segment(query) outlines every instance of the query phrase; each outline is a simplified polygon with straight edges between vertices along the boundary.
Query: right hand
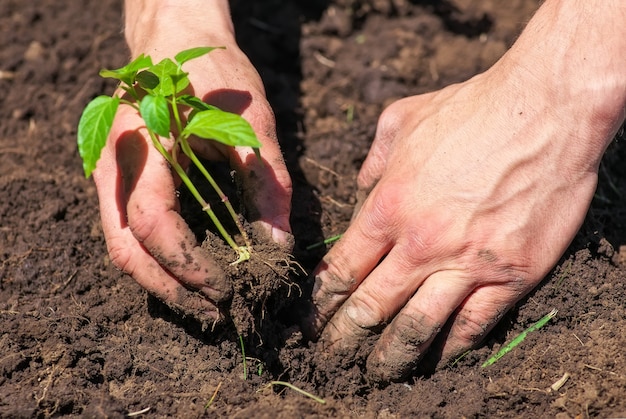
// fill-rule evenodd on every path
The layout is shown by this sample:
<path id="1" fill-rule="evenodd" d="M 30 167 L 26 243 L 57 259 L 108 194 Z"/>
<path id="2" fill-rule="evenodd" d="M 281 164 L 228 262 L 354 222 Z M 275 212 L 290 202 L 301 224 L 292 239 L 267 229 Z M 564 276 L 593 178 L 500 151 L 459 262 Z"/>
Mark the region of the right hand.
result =
<path id="1" fill-rule="evenodd" d="M 305 326 L 311 337 L 319 336 L 321 349 L 344 360 L 362 352 L 370 338 L 380 332 L 366 362 L 369 380 L 382 383 L 402 380 L 412 373 L 428 351 L 435 362 L 452 358 L 475 346 L 516 302 L 537 285 L 562 254 L 581 224 L 595 188 L 597 165 L 601 151 L 580 158 L 573 143 L 587 141 L 587 137 L 575 138 L 577 128 L 582 132 L 582 126 L 546 116 L 550 103 L 534 91 L 537 101 L 520 101 L 520 89 L 499 82 L 498 77 L 482 74 L 464 83 L 450 86 L 438 92 L 401 99 L 386 109 L 379 121 L 376 137 L 358 177 L 359 195 L 366 197 L 347 230 L 314 271 L 313 305 Z"/>

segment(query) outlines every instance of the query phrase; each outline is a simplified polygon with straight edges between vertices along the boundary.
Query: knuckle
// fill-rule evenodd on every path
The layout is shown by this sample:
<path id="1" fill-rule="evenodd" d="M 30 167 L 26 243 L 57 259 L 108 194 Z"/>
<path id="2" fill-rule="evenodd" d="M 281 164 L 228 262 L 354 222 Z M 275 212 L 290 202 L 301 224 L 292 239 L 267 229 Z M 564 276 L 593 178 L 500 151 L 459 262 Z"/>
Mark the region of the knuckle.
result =
<path id="1" fill-rule="evenodd" d="M 132 252 L 125 246 L 117 240 L 110 240 L 110 243 L 108 247 L 108 251 L 111 262 L 116 268 L 132 276 L 132 274 L 134 271 L 134 265 L 132 256 Z"/>
<path id="2" fill-rule="evenodd" d="M 414 271 L 416 267 L 426 263 L 432 259 L 432 255 L 436 252 L 435 248 L 428 244 L 432 245 L 420 230 L 416 228 L 408 228 L 403 235 L 398 244 L 404 257 L 400 259 L 398 269 L 402 272 L 409 273 Z"/>
<path id="3" fill-rule="evenodd" d="M 403 101 L 399 99 L 399 101 L 394 102 L 385 108 L 381 114 L 378 121 L 377 128 L 378 134 L 384 136 L 394 136 L 400 129 L 404 120 Z"/>
<path id="4" fill-rule="evenodd" d="M 378 240 L 391 234 L 389 227 L 399 222 L 398 217 L 396 217 L 398 210 L 401 206 L 401 201 L 403 195 L 400 188 L 392 187 L 377 187 L 371 195 L 367 199 L 364 205 L 363 210 L 359 212 L 359 223 L 353 224 L 352 228 L 358 228 L 359 232 L 365 239 Z"/>
<path id="5" fill-rule="evenodd" d="M 468 345 L 472 345 L 480 342 L 493 323 L 493 319 L 491 319 L 485 314 L 473 312 L 469 313 L 464 310 L 461 310 L 455 319 L 452 327 L 451 334 L 455 339 Z"/>
<path id="6" fill-rule="evenodd" d="M 149 211 L 141 209 L 137 211 L 137 215 L 129 219 L 129 227 L 135 238 L 142 243 L 150 239 L 157 230 L 160 224 L 159 217 Z"/>
<path id="7" fill-rule="evenodd" d="M 373 381 L 380 382 L 398 381 L 403 379 L 416 368 L 419 361 L 423 357 L 425 350 L 441 329 L 440 323 L 425 314 L 418 311 L 410 313 L 400 312 L 384 332 L 375 349 L 367 360 L 367 368 L 368 374 Z"/>
<path id="8" fill-rule="evenodd" d="M 407 221 L 399 244 L 406 255 L 405 261 L 410 268 L 427 263 L 438 257 L 445 254 L 461 252 L 464 245 L 463 242 L 455 244 L 450 241 L 448 233 L 453 229 L 454 221 L 444 214 L 421 214 L 419 219 Z"/>
<path id="9" fill-rule="evenodd" d="M 417 310 L 412 312 L 403 312 L 399 313 L 390 326 L 392 334 L 401 346 L 414 349 L 418 349 L 430 342 L 441 329 L 442 325 L 425 313 Z"/>
<path id="10" fill-rule="evenodd" d="M 471 253 L 468 254 L 468 268 L 473 275 L 477 277 L 485 277 L 490 278 L 491 282 L 506 285 L 509 290 L 515 290 L 520 292 L 528 289 L 535 285 L 533 280 L 532 269 L 533 263 L 526 256 L 515 249 L 507 248 L 503 246 L 495 247 L 484 246 L 480 247 L 474 246 Z"/>
<path id="11" fill-rule="evenodd" d="M 377 155 L 368 155 L 367 160 L 367 165 L 364 165 L 359 172 L 357 178 L 357 189 L 363 194 L 367 195 L 371 190 L 380 177 L 380 175 L 386 165 L 385 159 Z"/>
<path id="12" fill-rule="evenodd" d="M 357 350 L 358 345 L 365 338 L 376 332 L 372 329 L 380 324 L 380 319 L 377 319 L 374 311 L 370 309 L 368 304 L 362 300 L 351 298 L 332 318 L 322 334 L 321 340 L 331 345 L 335 350 L 339 348 L 348 349 L 352 352 Z"/>
<path id="13" fill-rule="evenodd" d="M 335 264 L 328 264 L 323 271 L 318 273 L 315 277 L 315 281 L 312 293 L 312 304 L 315 309 L 315 322 L 319 324 L 323 324 L 336 312 L 339 307 L 348 297 L 352 291 L 357 286 L 355 276 L 345 275 L 343 271 L 337 269 Z"/>
<path id="14" fill-rule="evenodd" d="M 357 281 L 354 273 L 350 271 L 348 255 L 342 252 L 336 252 L 331 256 L 327 255 L 324 259 L 325 267 L 324 271 L 319 273 L 316 278 L 316 291 L 325 294 L 347 294 L 353 291 L 357 285 Z"/>
<path id="15" fill-rule="evenodd" d="M 385 309 L 376 298 L 366 292 L 364 293 L 357 293 L 352 296 L 346 304 L 345 311 L 346 317 L 356 328 L 369 330 L 378 326 L 385 322 L 389 318 L 388 310 Z"/>

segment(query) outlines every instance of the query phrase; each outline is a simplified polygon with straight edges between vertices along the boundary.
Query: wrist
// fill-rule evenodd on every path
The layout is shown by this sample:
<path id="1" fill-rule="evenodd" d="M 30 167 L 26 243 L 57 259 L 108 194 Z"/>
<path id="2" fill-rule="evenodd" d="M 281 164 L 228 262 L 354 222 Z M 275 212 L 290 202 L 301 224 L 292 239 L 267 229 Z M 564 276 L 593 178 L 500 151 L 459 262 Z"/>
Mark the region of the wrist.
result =
<path id="1" fill-rule="evenodd" d="M 543 113 L 539 117 L 555 117 L 562 123 L 578 127 L 578 136 L 569 140 L 575 140 L 577 151 L 583 155 L 599 159 L 624 120 L 626 100 L 626 28 L 622 23 L 626 17 L 626 4 L 620 1 L 598 0 L 548 0 L 538 11 L 514 45 L 496 65 L 493 72 L 507 86 L 513 84 L 520 93 L 520 107 L 524 104 L 542 103 L 536 111 Z"/>
<path id="2" fill-rule="evenodd" d="M 133 58 L 142 53 L 148 54 L 157 60 L 174 54 L 182 50 L 198 46 L 231 46 L 236 44 L 228 0 L 193 0 L 182 2 L 174 0 L 126 0 L 125 5 L 125 37 Z"/>

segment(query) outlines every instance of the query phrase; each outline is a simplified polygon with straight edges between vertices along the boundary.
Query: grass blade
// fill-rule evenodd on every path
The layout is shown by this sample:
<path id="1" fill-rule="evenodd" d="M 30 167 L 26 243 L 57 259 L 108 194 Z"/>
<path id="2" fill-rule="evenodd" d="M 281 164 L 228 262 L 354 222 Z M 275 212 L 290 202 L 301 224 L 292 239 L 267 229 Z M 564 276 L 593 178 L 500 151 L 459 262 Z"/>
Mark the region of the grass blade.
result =
<path id="1" fill-rule="evenodd" d="M 522 332 L 509 343 L 499 350 L 496 354 L 491 357 L 484 363 L 482 365 L 483 368 L 493 364 L 521 343 L 526 337 L 529 333 L 537 330 L 544 326 L 551 319 L 556 316 L 558 309 L 554 309 L 538 321 Z"/>
<path id="2" fill-rule="evenodd" d="M 338 240 L 342 237 L 343 234 L 339 234 L 334 236 L 333 236 L 316 243 L 310 245 L 306 247 L 306 250 L 311 250 L 334 242 Z"/>
<path id="3" fill-rule="evenodd" d="M 315 401 L 321 404 L 326 404 L 325 400 L 310 393 L 290 383 L 283 381 L 272 381 L 266 386 L 269 387 L 277 385 L 283 386 L 291 389 L 305 396 L 310 398 Z"/>
<path id="4" fill-rule="evenodd" d="M 246 357 L 245 352 L 245 348 L 242 335 L 239 335 L 240 346 L 243 359 L 243 377 L 244 381 L 247 380 L 248 371 Z"/>

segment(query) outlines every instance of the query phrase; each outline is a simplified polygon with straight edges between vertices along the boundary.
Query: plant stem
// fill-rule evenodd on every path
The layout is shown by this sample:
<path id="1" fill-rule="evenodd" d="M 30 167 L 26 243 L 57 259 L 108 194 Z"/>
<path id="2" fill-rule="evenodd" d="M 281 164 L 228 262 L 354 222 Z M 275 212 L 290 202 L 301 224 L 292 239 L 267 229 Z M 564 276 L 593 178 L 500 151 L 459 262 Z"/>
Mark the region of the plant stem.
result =
<path id="1" fill-rule="evenodd" d="M 248 372 L 247 363 L 245 352 L 245 348 L 242 335 L 239 335 L 239 338 L 240 344 L 243 360 L 243 368 L 244 372 L 243 373 L 243 377 L 244 381 L 247 380 L 247 376 Z"/>
<path id="2" fill-rule="evenodd" d="M 180 143 L 182 150 L 191 160 L 204 176 L 216 192 L 221 200 L 224 204 L 237 227 L 244 241 L 247 248 L 251 250 L 252 246 L 251 242 L 230 202 L 229 198 L 225 194 L 197 157 L 191 148 L 186 139 L 182 139 Z"/>
<path id="3" fill-rule="evenodd" d="M 132 86 L 121 86 L 122 89 L 132 96 L 136 103 L 137 103 L 141 100 L 139 100 L 139 96 L 137 93 L 136 89 Z M 129 104 L 133 104 L 132 102 L 126 101 L 124 100 L 125 102 Z"/>
<path id="4" fill-rule="evenodd" d="M 202 207 L 202 210 L 207 213 L 222 236 L 231 247 L 239 254 L 241 259 L 242 250 L 231 237 L 217 217 L 211 207 L 203 198 L 197 189 L 193 184 L 182 167 L 171 155 L 164 147 L 158 139 L 155 133 L 148 129 L 148 131 L 154 146 L 170 164 L 195 198 L 199 202 Z"/>
<path id="5" fill-rule="evenodd" d="M 176 95 L 173 95 L 172 98 L 171 102 L 171 106 L 175 122 L 176 122 L 176 127 L 178 131 L 178 133 L 182 132 L 183 129 L 178 110 L 178 107 L 176 99 Z"/>

